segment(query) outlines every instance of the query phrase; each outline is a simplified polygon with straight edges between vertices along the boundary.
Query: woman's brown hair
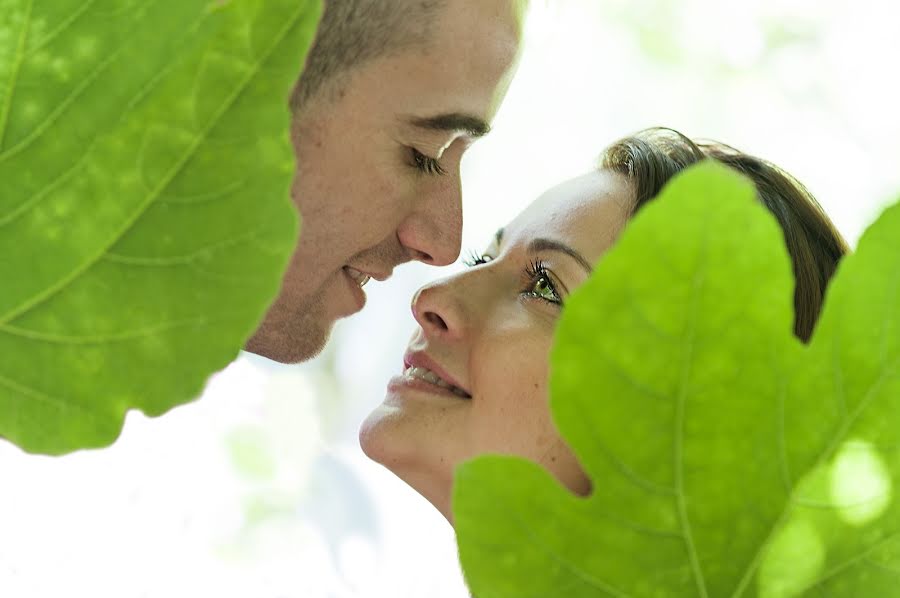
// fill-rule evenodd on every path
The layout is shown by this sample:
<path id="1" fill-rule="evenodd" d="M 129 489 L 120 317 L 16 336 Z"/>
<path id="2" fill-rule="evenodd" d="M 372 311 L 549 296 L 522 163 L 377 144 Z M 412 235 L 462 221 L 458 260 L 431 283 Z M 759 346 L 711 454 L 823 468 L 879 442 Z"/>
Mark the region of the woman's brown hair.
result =
<path id="1" fill-rule="evenodd" d="M 846 242 L 810 192 L 791 175 L 770 162 L 741 152 L 729 146 L 711 141 L 695 142 L 673 129 L 654 128 L 645 130 L 616 142 L 604 151 L 600 166 L 622 174 L 632 182 L 636 196 L 630 215 L 634 214 L 657 195 L 671 178 L 692 164 L 708 159 L 717 161 L 748 177 L 755 185 L 760 202 L 774 215 L 782 229 L 792 263 L 795 280 L 794 305 L 795 310 L 794 333 L 805 342 L 809 340 L 822 306 L 826 287 L 840 260 L 849 250 Z"/>

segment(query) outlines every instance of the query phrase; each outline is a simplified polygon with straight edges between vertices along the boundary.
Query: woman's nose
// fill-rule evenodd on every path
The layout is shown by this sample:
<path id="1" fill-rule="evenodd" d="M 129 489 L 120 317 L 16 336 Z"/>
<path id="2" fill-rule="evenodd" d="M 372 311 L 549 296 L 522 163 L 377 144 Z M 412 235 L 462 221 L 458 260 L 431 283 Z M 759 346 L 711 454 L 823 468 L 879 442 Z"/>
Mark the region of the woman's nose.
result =
<path id="1" fill-rule="evenodd" d="M 411 307 L 414 317 L 427 336 L 451 338 L 459 337 L 463 333 L 465 321 L 462 309 L 452 291 L 450 281 L 442 281 L 427 285 L 419 289 L 412 298 Z"/>

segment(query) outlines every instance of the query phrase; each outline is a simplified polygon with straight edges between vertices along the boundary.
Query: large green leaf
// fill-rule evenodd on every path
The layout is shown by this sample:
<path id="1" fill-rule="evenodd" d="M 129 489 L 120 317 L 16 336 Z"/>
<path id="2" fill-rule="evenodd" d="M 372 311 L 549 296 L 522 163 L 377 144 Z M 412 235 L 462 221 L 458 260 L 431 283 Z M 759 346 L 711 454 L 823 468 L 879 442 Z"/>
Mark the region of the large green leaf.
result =
<path id="1" fill-rule="evenodd" d="M 288 93 L 300 70 L 321 11 L 320 0 L 41 0 L 0 0 L 0 257 L 0 434 L 28 451 L 54 454 L 108 444 L 118 436 L 125 411 L 133 407 L 155 416 L 198 395 L 208 375 L 230 362 L 254 329 L 280 286 L 280 279 L 296 241 L 298 220 L 288 194 L 294 165 L 288 135 Z"/>
<path id="2" fill-rule="evenodd" d="M 600 263 L 590 281 L 567 303 L 552 356 L 551 406 L 555 421 L 593 481 L 592 495 L 575 498 L 536 465 L 514 458 L 482 457 L 459 467 L 454 494 L 454 511 L 464 572 L 477 598 L 581 596 L 900 596 L 900 495 L 900 393 L 900 204 L 886 211 L 862 238 L 857 252 L 844 260 L 831 286 L 820 323 L 808 348 L 792 337 L 792 277 L 781 233 L 773 218 L 755 200 L 751 185 L 723 168 L 706 163 L 679 177 L 627 227 L 619 243 Z"/>

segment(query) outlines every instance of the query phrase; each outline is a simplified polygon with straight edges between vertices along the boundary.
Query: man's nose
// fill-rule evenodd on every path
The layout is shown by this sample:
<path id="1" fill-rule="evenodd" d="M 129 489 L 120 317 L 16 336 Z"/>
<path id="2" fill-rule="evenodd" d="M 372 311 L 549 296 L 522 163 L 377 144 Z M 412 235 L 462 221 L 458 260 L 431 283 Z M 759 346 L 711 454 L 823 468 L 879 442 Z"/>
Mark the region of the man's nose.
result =
<path id="1" fill-rule="evenodd" d="M 442 266 L 454 263 L 460 254 L 463 216 L 462 211 L 462 195 L 459 176 L 457 172 L 449 175 L 447 180 L 442 181 L 430 188 L 426 196 L 418 198 L 417 209 L 402 222 L 398 232 L 399 241 L 414 259 L 430 265 Z"/>

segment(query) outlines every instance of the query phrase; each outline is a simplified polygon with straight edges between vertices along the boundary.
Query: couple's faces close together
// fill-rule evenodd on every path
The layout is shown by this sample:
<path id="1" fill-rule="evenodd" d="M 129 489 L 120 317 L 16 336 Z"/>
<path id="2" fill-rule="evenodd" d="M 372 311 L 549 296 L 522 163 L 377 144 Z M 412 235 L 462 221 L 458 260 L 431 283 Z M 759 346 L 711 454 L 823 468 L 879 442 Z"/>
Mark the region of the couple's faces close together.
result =
<path id="1" fill-rule="evenodd" d="M 396 266 L 415 259 L 433 265 L 449 265 L 459 256 L 462 224 L 460 161 L 467 148 L 486 132 L 513 75 L 521 34 L 521 0 L 447 0 L 425 44 L 364 63 L 312 98 L 294 117 L 290 131 L 296 157 L 296 175 L 290 192 L 303 217 L 302 233 L 279 295 L 246 349 L 281 362 L 303 361 L 322 350 L 335 320 L 361 310 L 365 301 L 360 282 L 389 277 Z M 520 455 L 545 466 L 573 492 L 587 494 L 589 482 L 554 427 L 547 404 L 548 356 L 562 302 L 588 277 L 591 264 L 612 244 L 625 219 L 631 197 L 626 181 L 606 171 L 578 178 L 547 193 L 501 231 L 471 269 L 419 290 L 411 307 L 419 325 L 384 401 L 366 420 L 359 435 L 364 451 L 414 487 L 451 520 L 449 501 L 454 468 L 463 461 L 486 452 Z"/>
<path id="2" fill-rule="evenodd" d="M 587 280 L 592 265 L 615 242 L 633 206 L 633 191 L 624 176 L 604 169 L 565 183 L 547 192 L 500 232 L 487 249 L 465 271 L 420 289 L 411 303 L 418 326 L 396 377 L 390 382 L 384 403 L 369 415 L 359 434 L 366 455 L 386 466 L 423 495 L 452 522 L 450 499 L 454 468 L 464 461 L 484 453 L 518 455 L 542 465 L 570 490 L 583 496 L 591 491 L 590 483 L 554 426 L 548 405 L 549 354 L 561 308 L 573 291 Z"/>
<path id="3" fill-rule="evenodd" d="M 415 259 L 435 266 L 454 263 L 460 252 L 462 220 L 460 164 L 463 153 L 477 138 L 486 133 L 513 74 L 521 30 L 519 0 L 449 0 L 436 17 L 425 42 L 362 64 L 339 78 L 335 85 L 320 92 L 294 116 L 291 135 L 296 157 L 296 175 L 290 192 L 303 217 L 300 241 L 286 273 L 281 292 L 246 349 L 284 363 L 309 359 L 323 348 L 335 320 L 361 310 L 366 299 L 360 285 L 369 277 L 383 281 L 400 264 Z"/>

